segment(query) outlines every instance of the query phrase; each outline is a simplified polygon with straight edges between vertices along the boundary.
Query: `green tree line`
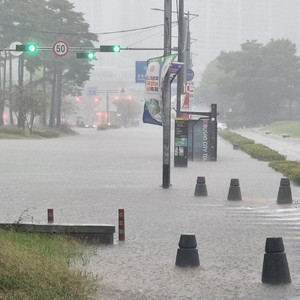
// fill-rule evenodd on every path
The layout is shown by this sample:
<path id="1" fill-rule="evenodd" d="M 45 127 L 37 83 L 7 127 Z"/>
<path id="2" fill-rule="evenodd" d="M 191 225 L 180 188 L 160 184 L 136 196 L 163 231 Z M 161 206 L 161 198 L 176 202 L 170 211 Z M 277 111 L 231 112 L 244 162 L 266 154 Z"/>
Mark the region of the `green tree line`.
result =
<path id="1" fill-rule="evenodd" d="M 16 117 L 18 127 L 25 128 L 26 123 L 32 127 L 33 121 L 37 115 L 41 115 L 43 125 L 51 127 L 61 127 L 63 99 L 67 95 L 78 95 L 85 83 L 89 78 L 93 65 L 87 60 L 76 59 L 75 53 L 71 52 L 63 58 L 56 57 L 51 50 L 45 51 L 39 50 L 34 54 L 25 52 L 19 56 L 13 56 L 11 52 L 6 50 L 12 42 L 18 41 L 24 44 L 31 42 L 37 43 L 38 48 L 48 47 L 52 48 L 55 41 L 62 40 L 66 41 L 70 47 L 93 47 L 93 42 L 98 41 L 98 35 L 89 32 L 89 25 L 85 21 L 82 13 L 74 11 L 74 5 L 66 0 L 5 0 L 0 6 L 0 53 L 0 126 L 4 124 L 3 113 L 6 105 L 9 109 L 10 124 L 14 124 L 14 116 Z M 13 72 L 13 64 L 18 64 L 17 77 Z M 26 78 L 25 74 L 30 74 Z"/>
<path id="2" fill-rule="evenodd" d="M 286 39 L 280 39 L 271 41 L 265 45 L 254 41 L 248 41 L 241 45 L 241 51 L 221 52 L 219 56 L 209 64 L 204 72 L 198 92 L 203 102 L 208 103 L 217 103 L 220 112 L 228 118 L 232 120 L 238 119 L 239 125 L 252 125 L 265 124 L 283 118 L 282 113 L 283 107 L 289 108 L 291 119 L 292 108 L 294 109 L 299 101 L 300 85 L 299 58 L 296 54 L 297 50 L 295 44 Z"/>

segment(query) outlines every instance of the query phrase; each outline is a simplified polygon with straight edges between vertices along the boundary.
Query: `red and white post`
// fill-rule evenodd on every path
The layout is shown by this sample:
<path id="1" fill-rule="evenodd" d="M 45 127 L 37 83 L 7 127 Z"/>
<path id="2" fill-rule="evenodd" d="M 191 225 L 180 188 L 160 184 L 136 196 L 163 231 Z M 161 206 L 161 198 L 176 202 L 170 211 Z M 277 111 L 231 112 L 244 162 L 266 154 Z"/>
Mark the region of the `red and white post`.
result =
<path id="1" fill-rule="evenodd" d="M 54 213 L 52 208 L 49 208 L 48 211 L 48 223 L 53 223 L 54 221 Z"/>
<path id="2" fill-rule="evenodd" d="M 119 224 L 119 241 L 125 241 L 125 218 L 124 209 L 120 209 L 118 210 Z"/>

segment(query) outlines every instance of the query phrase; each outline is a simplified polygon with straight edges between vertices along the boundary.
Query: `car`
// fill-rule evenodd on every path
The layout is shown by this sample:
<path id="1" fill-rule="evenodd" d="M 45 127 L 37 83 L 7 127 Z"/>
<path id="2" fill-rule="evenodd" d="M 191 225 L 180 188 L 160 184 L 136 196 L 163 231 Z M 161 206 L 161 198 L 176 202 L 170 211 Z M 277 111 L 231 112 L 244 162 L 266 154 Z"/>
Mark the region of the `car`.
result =
<path id="1" fill-rule="evenodd" d="M 226 130 L 227 128 L 227 124 L 226 123 L 218 122 L 217 127 L 219 130 Z"/>

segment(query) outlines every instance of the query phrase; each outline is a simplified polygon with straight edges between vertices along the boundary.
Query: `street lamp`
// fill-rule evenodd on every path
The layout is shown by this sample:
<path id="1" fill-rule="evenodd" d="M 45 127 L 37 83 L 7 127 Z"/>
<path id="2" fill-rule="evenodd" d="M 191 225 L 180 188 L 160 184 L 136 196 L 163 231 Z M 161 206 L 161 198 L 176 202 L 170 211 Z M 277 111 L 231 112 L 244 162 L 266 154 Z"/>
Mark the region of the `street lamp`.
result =
<path id="1" fill-rule="evenodd" d="M 294 85 L 289 85 L 288 87 L 292 90 L 290 90 L 289 105 L 289 120 L 292 120 L 292 107 L 293 95 L 293 91 Z"/>

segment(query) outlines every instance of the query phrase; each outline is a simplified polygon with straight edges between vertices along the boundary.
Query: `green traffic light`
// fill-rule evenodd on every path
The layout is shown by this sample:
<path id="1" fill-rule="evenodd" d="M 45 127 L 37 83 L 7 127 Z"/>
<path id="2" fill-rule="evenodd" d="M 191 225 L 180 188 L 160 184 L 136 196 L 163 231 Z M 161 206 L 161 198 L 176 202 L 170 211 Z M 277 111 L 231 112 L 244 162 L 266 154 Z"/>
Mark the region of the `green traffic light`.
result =
<path id="1" fill-rule="evenodd" d="M 100 52 L 110 52 L 119 53 L 121 50 L 121 46 L 119 45 L 100 45 Z"/>
<path id="2" fill-rule="evenodd" d="M 120 45 L 114 45 L 113 48 L 113 52 L 120 52 L 121 48 Z"/>
<path id="3" fill-rule="evenodd" d="M 37 51 L 37 47 L 35 43 L 30 43 L 26 45 L 26 51 L 27 51 L 31 53 L 35 53 Z"/>
<path id="4" fill-rule="evenodd" d="M 89 60 L 95 59 L 95 53 L 93 52 L 89 52 L 86 54 L 88 59 L 91 59 Z"/>

